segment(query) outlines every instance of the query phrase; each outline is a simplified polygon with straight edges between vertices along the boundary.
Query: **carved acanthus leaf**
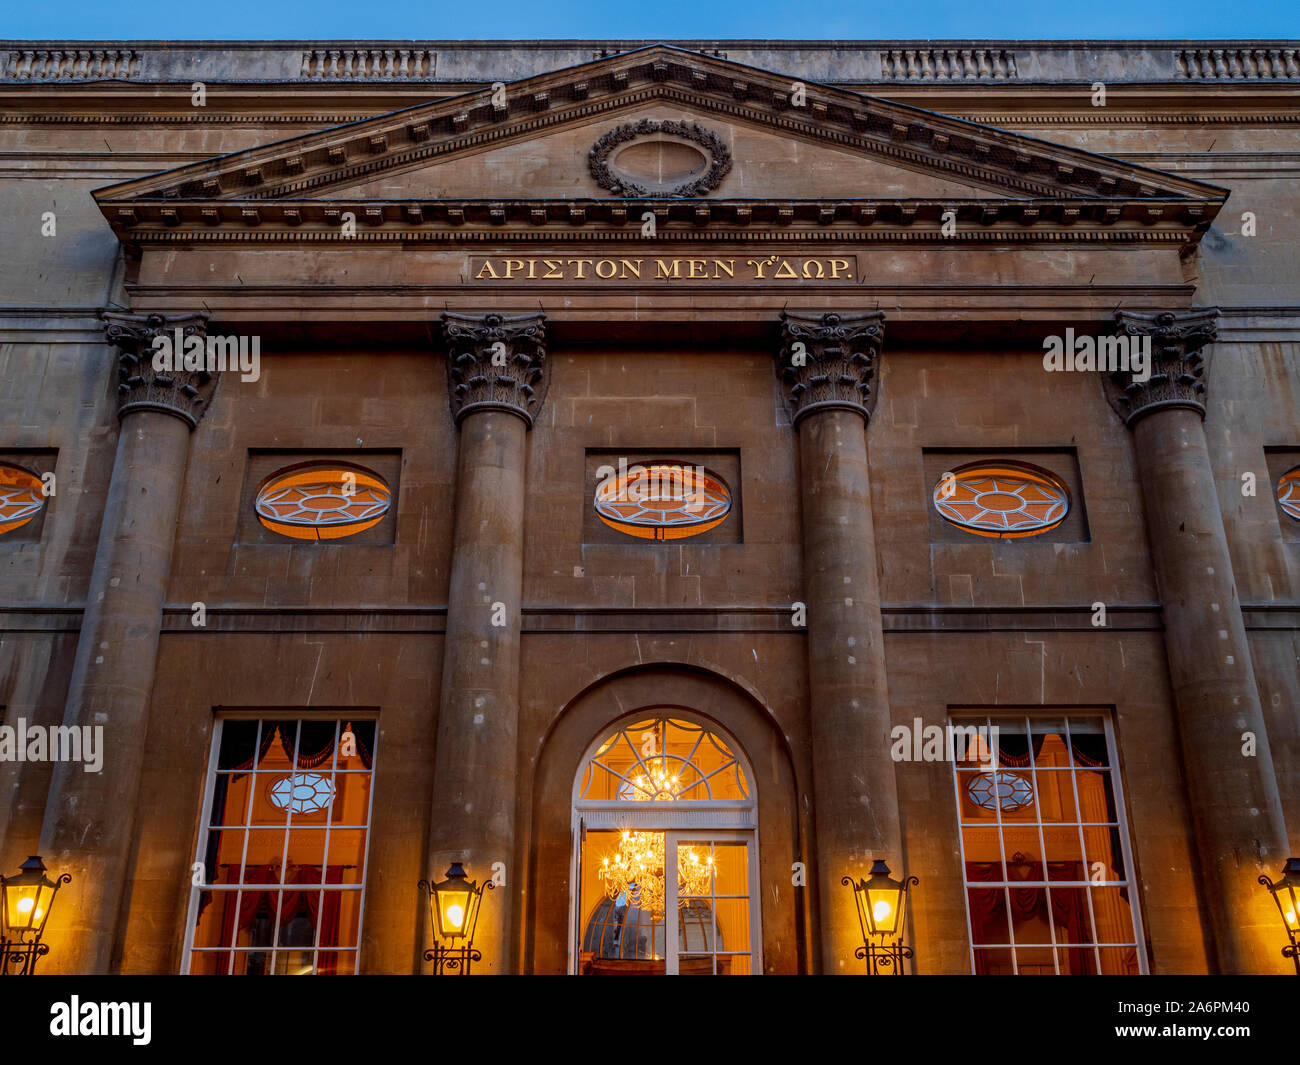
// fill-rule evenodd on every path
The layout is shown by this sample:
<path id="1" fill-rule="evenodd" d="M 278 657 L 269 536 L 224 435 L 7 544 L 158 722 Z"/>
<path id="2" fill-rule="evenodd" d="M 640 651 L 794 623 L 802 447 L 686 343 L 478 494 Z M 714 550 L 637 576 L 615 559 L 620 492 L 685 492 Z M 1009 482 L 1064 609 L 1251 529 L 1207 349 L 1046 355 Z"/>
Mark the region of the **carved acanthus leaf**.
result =
<path id="1" fill-rule="evenodd" d="M 174 316 L 104 313 L 105 339 L 118 350 L 119 379 L 118 388 L 118 420 L 130 413 L 141 410 L 155 410 L 176 416 L 195 429 L 209 405 L 216 386 L 216 376 L 205 369 L 184 370 L 185 345 L 194 337 L 203 345 L 203 360 L 205 366 L 207 314 L 191 314 Z M 164 366 L 160 369 L 155 366 L 155 356 L 165 352 L 171 357 L 156 360 Z M 155 347 L 155 341 L 161 337 L 165 346 Z"/>
<path id="2" fill-rule="evenodd" d="M 1204 348 L 1217 339 L 1218 307 L 1183 313 L 1161 312 L 1153 314 L 1115 311 L 1116 333 L 1128 339 L 1129 369 L 1110 372 L 1103 379 L 1108 400 L 1129 427 L 1141 417 L 1160 409 L 1181 408 L 1194 410 L 1204 417 L 1206 388 Z M 1142 356 L 1139 348 L 1149 344 L 1149 359 Z"/>
<path id="3" fill-rule="evenodd" d="M 508 316 L 493 313 L 473 315 L 448 312 L 441 315 L 448 356 L 449 393 L 452 413 L 457 425 L 470 413 L 483 410 L 504 410 L 518 415 L 531 427 L 543 403 L 549 382 L 549 364 L 547 360 L 544 313 Z"/>
<path id="4" fill-rule="evenodd" d="M 777 369 L 782 378 L 794 425 L 813 412 L 828 409 L 851 409 L 869 420 L 878 396 L 878 359 L 884 336 L 884 313 L 877 311 L 852 314 L 828 313 L 817 315 L 782 312 L 782 344 L 777 356 Z"/>

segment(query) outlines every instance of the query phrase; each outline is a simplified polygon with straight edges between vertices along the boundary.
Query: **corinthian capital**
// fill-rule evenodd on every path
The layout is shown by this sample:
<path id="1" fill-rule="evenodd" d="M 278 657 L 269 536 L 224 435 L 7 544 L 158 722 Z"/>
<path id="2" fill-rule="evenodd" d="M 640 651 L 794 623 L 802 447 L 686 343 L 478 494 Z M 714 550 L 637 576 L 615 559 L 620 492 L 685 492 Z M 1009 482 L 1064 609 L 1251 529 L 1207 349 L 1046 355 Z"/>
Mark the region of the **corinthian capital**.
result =
<path id="1" fill-rule="evenodd" d="M 1131 426 L 1140 418 L 1161 409 L 1178 408 L 1195 410 L 1204 418 L 1206 386 L 1204 378 L 1205 362 L 1202 349 L 1217 339 L 1218 308 L 1182 313 L 1163 312 L 1151 314 L 1115 311 L 1116 334 L 1129 340 L 1128 369 L 1109 373 L 1104 380 L 1107 397 L 1126 425 Z"/>
<path id="2" fill-rule="evenodd" d="M 844 315 L 834 313 L 816 314 L 782 313 L 782 345 L 776 359 L 795 427 L 807 415 L 819 410 L 844 409 L 855 411 L 868 421 L 874 409 L 878 392 L 878 357 L 884 334 L 884 313 L 879 311 Z"/>
<path id="3" fill-rule="evenodd" d="M 215 376 L 203 369 L 183 370 L 183 356 L 186 342 L 196 336 L 203 345 L 206 340 L 207 314 L 168 316 L 159 314 L 135 315 L 105 312 L 103 316 L 106 340 L 119 351 L 118 420 L 137 410 L 156 410 L 176 416 L 195 428 L 209 404 L 216 385 Z M 155 369 L 155 354 L 167 354 L 162 361 L 168 368 Z M 155 339 L 163 337 L 166 345 L 155 346 Z"/>
<path id="4" fill-rule="evenodd" d="M 509 317 L 498 314 L 472 315 L 448 312 L 442 315 L 443 330 L 448 352 L 449 393 L 453 417 L 458 427 L 469 413 L 484 410 L 502 410 L 518 415 L 531 427 L 545 397 L 549 381 L 545 334 L 545 316 L 542 312 Z"/>

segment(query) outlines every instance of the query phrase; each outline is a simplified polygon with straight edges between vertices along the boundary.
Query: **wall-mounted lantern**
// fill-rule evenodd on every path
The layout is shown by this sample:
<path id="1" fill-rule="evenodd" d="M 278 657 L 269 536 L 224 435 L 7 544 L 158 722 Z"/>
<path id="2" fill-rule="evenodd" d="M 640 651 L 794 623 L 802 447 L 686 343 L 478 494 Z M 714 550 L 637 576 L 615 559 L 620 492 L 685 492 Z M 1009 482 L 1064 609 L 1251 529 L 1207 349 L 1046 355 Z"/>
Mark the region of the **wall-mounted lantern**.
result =
<path id="1" fill-rule="evenodd" d="M 903 960 L 913 957 L 911 949 L 902 943 L 908 888 L 920 882 L 916 876 L 906 877 L 901 881 L 893 878 L 885 860 L 875 859 L 873 863 L 870 878 L 856 882 L 849 876 L 842 877 L 841 883 L 853 889 L 864 945 L 855 950 L 855 958 L 867 961 L 869 975 L 903 975 Z"/>
<path id="2" fill-rule="evenodd" d="M 9 877 L 0 876 L 0 975 L 32 975 L 39 959 L 49 952 L 49 947 L 42 939 L 56 896 L 61 887 L 72 879 L 71 874 L 64 874 L 51 881 L 46 875 L 46 868 L 40 856 L 32 855 L 21 865 L 19 873 Z"/>
<path id="3" fill-rule="evenodd" d="M 1300 858 L 1289 857 L 1283 870 L 1281 878 L 1275 882 L 1262 874 L 1257 880 L 1269 890 L 1280 912 L 1287 933 L 1289 944 L 1281 949 L 1283 956 L 1291 958 L 1295 964 L 1297 975 L 1300 975 L 1300 944 L 1296 941 L 1300 932 Z"/>
<path id="4" fill-rule="evenodd" d="M 460 862 L 453 862 L 442 881 L 434 883 L 424 880 L 419 881 L 420 888 L 428 892 L 431 923 L 435 945 L 424 953 L 425 960 L 434 962 L 434 975 L 444 975 L 450 970 L 460 975 L 469 975 L 472 963 L 481 961 L 481 953 L 473 947 L 473 939 L 484 889 L 495 887 L 491 880 L 481 884 L 469 880 Z"/>

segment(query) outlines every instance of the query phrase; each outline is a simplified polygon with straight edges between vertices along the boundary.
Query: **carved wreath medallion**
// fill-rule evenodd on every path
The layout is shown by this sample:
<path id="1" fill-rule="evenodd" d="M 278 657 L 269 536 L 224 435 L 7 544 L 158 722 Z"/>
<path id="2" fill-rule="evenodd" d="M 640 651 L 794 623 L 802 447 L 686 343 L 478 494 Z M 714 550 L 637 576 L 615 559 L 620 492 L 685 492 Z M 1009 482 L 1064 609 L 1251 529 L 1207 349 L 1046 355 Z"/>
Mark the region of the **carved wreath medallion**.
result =
<path id="1" fill-rule="evenodd" d="M 731 153 L 721 137 L 695 123 L 644 119 L 619 126 L 601 136 L 589 151 L 589 169 L 598 185 L 616 195 L 626 197 L 669 198 L 702 196 L 714 190 L 731 169 Z"/>

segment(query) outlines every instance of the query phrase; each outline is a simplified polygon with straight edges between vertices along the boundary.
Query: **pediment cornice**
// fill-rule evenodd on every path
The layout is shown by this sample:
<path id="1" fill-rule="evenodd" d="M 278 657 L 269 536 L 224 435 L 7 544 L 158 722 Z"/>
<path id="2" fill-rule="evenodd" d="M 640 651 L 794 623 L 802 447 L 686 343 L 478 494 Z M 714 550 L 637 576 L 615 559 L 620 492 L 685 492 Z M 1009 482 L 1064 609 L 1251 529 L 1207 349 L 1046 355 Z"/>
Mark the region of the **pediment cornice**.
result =
<path id="1" fill-rule="evenodd" d="M 996 199 L 939 200 L 639 199 L 389 199 L 212 200 L 146 199 L 108 202 L 101 205 L 120 238 L 129 244 L 252 243 L 369 244 L 377 243 L 646 244 L 641 221 L 647 212 L 657 219 L 653 242 L 814 243 L 876 242 L 1013 243 L 1042 242 L 1188 244 L 1207 228 L 1218 205 L 1183 198 Z"/>
<path id="2" fill-rule="evenodd" d="M 301 198 L 515 138 L 535 136 L 548 129 L 656 102 L 673 103 L 965 181 L 973 181 L 1009 195 L 1036 197 L 1087 196 L 1225 198 L 1227 191 L 1197 181 L 837 87 L 811 83 L 670 46 L 656 45 L 508 84 L 503 102 L 487 88 L 216 158 L 99 190 L 98 198 L 257 199 Z M 802 84 L 802 104 L 795 89 Z"/>

